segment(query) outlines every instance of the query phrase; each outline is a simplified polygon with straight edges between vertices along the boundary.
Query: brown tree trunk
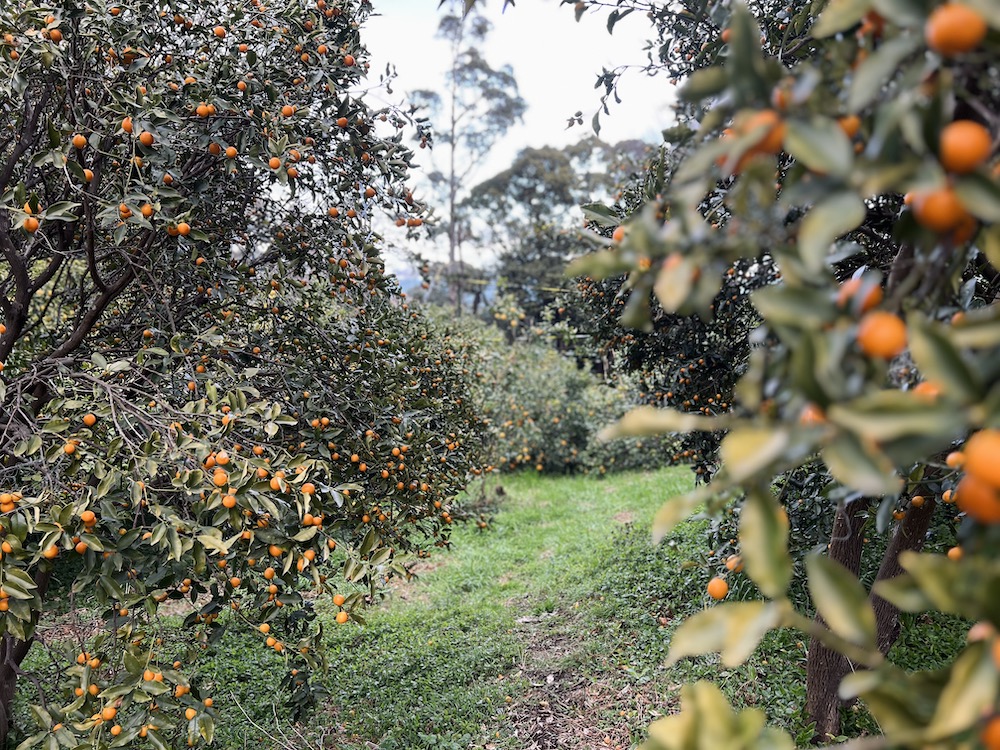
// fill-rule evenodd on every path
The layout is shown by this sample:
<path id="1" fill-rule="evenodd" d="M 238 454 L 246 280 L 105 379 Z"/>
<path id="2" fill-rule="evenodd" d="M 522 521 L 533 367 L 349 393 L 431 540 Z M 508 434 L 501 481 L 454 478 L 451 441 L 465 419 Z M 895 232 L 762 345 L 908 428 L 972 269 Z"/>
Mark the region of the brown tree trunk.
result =
<path id="1" fill-rule="evenodd" d="M 909 550 L 918 551 L 923 548 L 936 502 L 933 496 L 929 496 L 919 508 L 911 506 L 897 527 L 883 557 L 875 582 L 893 578 L 904 572 L 898 561 L 900 553 Z M 872 594 L 870 598 L 876 615 L 877 646 L 881 653 L 886 655 L 898 637 L 900 629 L 898 609 L 882 598 Z"/>
<path id="2" fill-rule="evenodd" d="M 838 695 L 839 684 L 850 668 L 848 660 L 837 652 L 826 647 L 813 636 L 809 644 L 806 669 L 806 711 L 811 721 L 815 723 L 814 742 L 823 742 L 840 733 L 840 710 L 842 703 Z M 829 548 L 829 557 L 842 564 L 855 575 L 859 574 L 863 545 L 863 526 L 860 513 L 867 508 L 867 503 L 859 500 L 837 508 Z M 822 625 L 822 620 L 817 614 L 817 619 Z"/>

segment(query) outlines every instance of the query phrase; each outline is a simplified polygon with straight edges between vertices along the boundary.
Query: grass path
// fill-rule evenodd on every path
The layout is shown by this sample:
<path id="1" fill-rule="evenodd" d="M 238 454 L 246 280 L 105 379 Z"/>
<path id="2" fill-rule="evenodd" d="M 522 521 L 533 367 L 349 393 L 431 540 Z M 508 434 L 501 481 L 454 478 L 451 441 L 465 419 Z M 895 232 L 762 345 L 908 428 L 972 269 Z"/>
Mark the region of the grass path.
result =
<path id="1" fill-rule="evenodd" d="M 609 619 L 622 603 L 607 589 L 626 536 L 633 546 L 649 549 L 643 564 L 653 561 L 654 552 L 647 535 L 653 514 L 666 498 L 690 485 L 690 473 L 675 469 L 620 475 L 603 481 L 587 478 L 506 477 L 493 526 L 487 534 L 464 528 L 457 533 L 453 550 L 423 567 L 418 581 L 396 589 L 394 600 L 368 613 L 368 627 L 352 632 L 334 631 L 336 657 L 351 675 L 332 684 L 330 705 L 342 707 L 332 715 L 355 742 L 373 741 L 383 750 L 418 747 L 468 748 L 628 747 L 638 739 L 637 731 L 668 699 L 642 653 L 630 665 L 626 652 L 637 644 L 627 631 Z M 661 618 L 668 608 L 643 604 L 642 626 L 663 637 Z M 650 655 L 661 661 L 666 646 L 662 648 Z"/>

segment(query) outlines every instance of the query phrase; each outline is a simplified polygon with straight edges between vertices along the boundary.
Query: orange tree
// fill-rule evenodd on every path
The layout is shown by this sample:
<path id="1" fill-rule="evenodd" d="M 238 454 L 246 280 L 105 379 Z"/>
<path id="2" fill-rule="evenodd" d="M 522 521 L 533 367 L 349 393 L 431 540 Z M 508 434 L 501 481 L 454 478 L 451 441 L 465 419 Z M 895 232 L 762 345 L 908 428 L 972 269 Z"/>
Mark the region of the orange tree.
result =
<path id="1" fill-rule="evenodd" d="M 706 502 L 710 512 L 735 511 L 741 557 L 710 584 L 708 595 L 719 600 L 728 594 L 727 578 L 745 572 L 764 598 L 716 606 L 684 623 L 672 638 L 671 659 L 719 651 L 724 666 L 740 665 L 769 629 L 791 625 L 809 634 L 808 706 L 821 740 L 837 732 L 837 700 L 862 699 L 885 735 L 870 742 L 877 747 L 1000 747 L 998 601 L 1000 569 L 997 385 L 1000 188 L 993 162 L 1000 115 L 997 82 L 1000 19 L 995 2 L 965 0 L 961 3 L 831 0 L 816 14 L 814 4 L 753 2 L 751 6 L 616 3 L 608 26 L 637 9 L 645 12 L 661 33 L 658 64 L 684 83 L 672 163 L 606 248 L 575 266 L 596 279 L 626 273 L 628 323 L 645 325 L 661 311 L 709 319 L 729 269 L 749 261 L 777 266 L 773 282 L 749 294 L 760 320 L 729 413 L 716 416 L 649 407 L 626 416 L 610 435 L 725 431 L 720 447 L 721 469 L 710 486 L 667 503 L 655 522 L 657 537 Z M 768 728 L 759 710 L 735 713 L 715 687 L 703 682 L 683 689 L 681 712 L 650 726 L 652 747 L 792 747 L 789 736 Z M 906 672 L 886 660 L 899 612 L 946 611 L 976 622 L 966 647 L 942 670 Z M 811 521 L 788 511 L 802 494 L 818 504 L 832 529 L 827 553 L 793 560 L 788 541 Z M 858 580 L 859 555 L 868 524 L 891 527 L 892 535 L 871 591 Z M 919 552 L 935 513 L 958 518 L 958 545 L 947 556 Z M 787 592 L 794 572 L 802 567 L 817 618 L 796 609 Z M 789 471 L 816 464 L 832 482 L 825 490 L 786 480 Z M 578 14 L 604 3 L 576 3 Z M 610 94 L 615 75 L 604 75 Z"/>
<path id="2" fill-rule="evenodd" d="M 230 622 L 252 624 L 262 646 L 286 654 L 296 711 L 309 705 L 310 671 L 324 667 L 319 629 L 300 592 L 310 584 L 332 595 L 340 624 L 356 618 L 365 589 L 405 570 L 397 554 L 447 543 L 449 526 L 460 514 L 449 505 L 473 468 L 480 427 L 467 398 L 467 364 L 406 301 L 382 266 L 370 218 L 385 210 L 407 229 L 422 222 L 404 182 L 412 153 L 401 144 L 406 121 L 394 111 L 369 109 L 359 88 L 368 65 L 358 30 L 372 8 L 366 0 L 250 4 L 67 0 L 49 5 L 16 1 L 0 8 L 0 250 L 0 359 L 2 363 L 0 465 L 0 746 L 8 739 L 12 695 L 58 579 L 104 619 L 96 637 L 76 643 L 48 643 L 55 672 L 29 676 L 34 730 L 21 747 L 178 746 L 212 740 L 215 708 L 191 677 L 196 658 Z M 169 600 L 189 600 L 191 636 L 180 651 L 160 645 L 158 606 Z"/>

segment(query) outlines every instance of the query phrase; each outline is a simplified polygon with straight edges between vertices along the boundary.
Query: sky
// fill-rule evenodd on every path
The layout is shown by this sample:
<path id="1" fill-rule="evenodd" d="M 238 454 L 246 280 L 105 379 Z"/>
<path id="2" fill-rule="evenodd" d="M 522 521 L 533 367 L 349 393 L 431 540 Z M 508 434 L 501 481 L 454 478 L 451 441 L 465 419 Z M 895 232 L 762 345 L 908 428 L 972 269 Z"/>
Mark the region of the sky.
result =
<path id="1" fill-rule="evenodd" d="M 503 0 L 480 0 L 483 9 L 494 27 L 480 51 L 494 68 L 510 64 L 528 108 L 523 124 L 512 129 L 492 151 L 489 159 L 471 179 L 472 185 L 508 167 L 518 151 L 527 146 L 563 146 L 592 134 L 590 119 L 599 108 L 601 92 L 593 87 L 602 68 L 628 64 L 641 65 L 646 61 L 645 42 L 650 28 L 639 12 L 622 20 L 610 36 L 606 28 L 607 12 L 585 14 L 578 24 L 571 5 L 560 6 L 559 0 L 522 0 L 502 13 Z M 361 33 L 370 53 L 371 75 L 375 80 L 388 62 L 395 66 L 399 77 L 392 84 L 394 93 L 370 92 L 370 103 L 403 104 L 407 91 L 442 88 L 449 60 L 447 43 L 434 37 L 444 9 L 438 10 L 439 0 L 372 0 L 376 12 Z M 601 137 L 609 142 L 638 137 L 659 144 L 661 130 L 670 124 L 670 105 L 675 91 L 664 76 L 650 77 L 638 70 L 626 74 L 618 89 L 622 104 L 610 103 L 610 115 L 601 114 Z M 583 111 L 584 125 L 567 129 L 567 119 L 577 111 Z M 430 152 L 417 149 L 418 161 L 425 170 L 429 167 Z M 420 196 L 420 169 L 415 174 L 415 185 Z"/>

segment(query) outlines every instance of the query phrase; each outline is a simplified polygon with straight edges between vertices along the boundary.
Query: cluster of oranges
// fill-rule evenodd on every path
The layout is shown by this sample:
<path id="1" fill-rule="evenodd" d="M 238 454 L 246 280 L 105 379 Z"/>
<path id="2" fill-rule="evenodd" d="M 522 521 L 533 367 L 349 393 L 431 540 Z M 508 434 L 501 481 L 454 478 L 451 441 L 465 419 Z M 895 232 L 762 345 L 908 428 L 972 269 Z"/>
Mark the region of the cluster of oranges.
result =
<path id="1" fill-rule="evenodd" d="M 960 509 L 979 522 L 986 524 L 1000 524 L 1000 429 L 983 429 L 971 435 L 958 456 L 952 459 L 950 463 L 964 468 L 964 475 L 956 488 L 954 499 Z"/>

